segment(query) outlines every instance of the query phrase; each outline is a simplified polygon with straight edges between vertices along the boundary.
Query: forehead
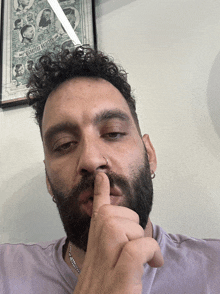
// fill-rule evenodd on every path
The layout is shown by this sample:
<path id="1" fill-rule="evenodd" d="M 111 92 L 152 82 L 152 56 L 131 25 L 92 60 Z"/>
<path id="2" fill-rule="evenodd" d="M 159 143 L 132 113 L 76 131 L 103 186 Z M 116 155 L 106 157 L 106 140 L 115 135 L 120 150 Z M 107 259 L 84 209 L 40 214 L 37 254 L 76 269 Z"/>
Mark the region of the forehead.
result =
<path id="1" fill-rule="evenodd" d="M 60 123 L 64 121 L 69 121 L 80 124 L 88 124 L 100 112 L 116 109 L 125 113 L 133 120 L 130 110 L 126 101 L 118 89 L 106 80 L 98 78 L 91 78 L 82 77 L 78 78 L 75 78 L 65 82 L 50 94 L 45 105 L 42 124 L 42 130 L 43 132 L 54 124 Z"/>

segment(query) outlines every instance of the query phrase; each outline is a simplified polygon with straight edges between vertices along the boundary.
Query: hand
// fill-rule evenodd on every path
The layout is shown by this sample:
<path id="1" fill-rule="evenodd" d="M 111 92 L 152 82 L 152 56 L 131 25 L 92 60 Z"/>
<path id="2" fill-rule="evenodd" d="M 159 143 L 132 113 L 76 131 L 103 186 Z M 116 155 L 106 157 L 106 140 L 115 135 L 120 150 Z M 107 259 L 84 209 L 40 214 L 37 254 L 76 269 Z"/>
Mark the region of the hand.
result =
<path id="1" fill-rule="evenodd" d="M 152 238 L 148 238 L 144 237 L 144 231 L 139 224 L 139 216 L 133 211 L 125 207 L 110 205 L 110 186 L 108 178 L 104 173 L 98 173 L 95 180 L 93 206 L 93 214 L 91 221 L 87 250 L 82 270 L 79 276 L 77 285 L 73 294 L 134 294 L 142 293 L 142 283 L 141 279 L 143 274 L 144 265 L 147 261 L 150 266 L 158 267 L 163 265 L 163 260 L 158 243 Z"/>

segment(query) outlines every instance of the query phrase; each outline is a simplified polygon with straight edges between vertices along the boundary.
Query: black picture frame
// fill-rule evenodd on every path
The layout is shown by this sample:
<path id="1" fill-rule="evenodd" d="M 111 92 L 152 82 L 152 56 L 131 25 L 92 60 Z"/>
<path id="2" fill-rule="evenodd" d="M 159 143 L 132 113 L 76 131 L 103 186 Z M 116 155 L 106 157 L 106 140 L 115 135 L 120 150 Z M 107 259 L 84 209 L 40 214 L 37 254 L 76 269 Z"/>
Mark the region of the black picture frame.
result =
<path id="1" fill-rule="evenodd" d="M 0 67 L 0 106 L 2 109 L 22 105 L 27 105 L 26 94 L 27 90 L 25 82 L 27 81 L 28 73 L 32 66 L 42 54 L 44 50 L 49 51 L 59 50 L 65 46 L 74 48 L 74 43 L 69 37 L 47 0 L 31 0 L 27 1 L 27 7 L 18 5 L 18 0 L 1 0 L 1 19 L 0 56 L 1 60 Z M 97 51 L 97 38 L 96 23 L 95 0 L 59 0 L 59 3 L 72 26 L 81 43 L 89 45 Z M 42 21 L 44 14 L 47 16 L 47 20 Z M 48 12 L 49 17 L 45 14 Z"/>

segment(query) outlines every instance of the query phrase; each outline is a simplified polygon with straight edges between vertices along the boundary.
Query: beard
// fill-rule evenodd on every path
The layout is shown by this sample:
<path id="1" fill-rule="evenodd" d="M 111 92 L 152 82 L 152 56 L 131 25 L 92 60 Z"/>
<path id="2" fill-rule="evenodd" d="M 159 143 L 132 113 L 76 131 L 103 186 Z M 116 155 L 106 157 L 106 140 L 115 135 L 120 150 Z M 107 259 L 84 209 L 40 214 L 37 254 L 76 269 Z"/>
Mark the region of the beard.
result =
<path id="1" fill-rule="evenodd" d="M 47 175 L 57 206 L 68 240 L 77 247 L 85 251 L 87 250 L 88 239 L 91 217 L 81 211 L 79 203 L 79 198 L 81 193 L 89 189 L 94 188 L 95 175 L 90 174 L 82 177 L 80 182 L 67 194 L 65 194 L 57 188 L 56 188 Z M 143 166 L 139 168 L 135 175 L 134 175 L 130 181 L 126 178 L 113 172 L 107 172 L 106 175 L 108 176 L 110 183 L 110 187 L 118 186 L 121 190 L 125 198 L 124 202 L 120 205 L 128 208 L 136 212 L 139 216 L 139 223 L 144 230 L 147 224 L 150 212 L 152 208 L 153 196 L 153 188 L 148 160 L 147 152 L 145 148 L 145 161 Z"/>

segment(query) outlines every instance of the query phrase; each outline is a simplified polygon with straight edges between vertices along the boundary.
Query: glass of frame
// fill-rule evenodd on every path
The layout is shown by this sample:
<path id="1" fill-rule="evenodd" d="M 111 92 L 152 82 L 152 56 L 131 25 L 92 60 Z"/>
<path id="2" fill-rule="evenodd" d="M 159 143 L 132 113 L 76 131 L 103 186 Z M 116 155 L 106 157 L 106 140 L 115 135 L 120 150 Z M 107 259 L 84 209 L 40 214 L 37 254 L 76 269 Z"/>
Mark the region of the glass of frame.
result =
<path id="1" fill-rule="evenodd" d="M 58 19 L 59 15 L 47 0 L 2 0 L 1 9 L 1 58 L 2 62 L 1 67 L 1 99 L 0 106 L 4 108 L 28 103 L 25 96 L 27 91 L 26 85 L 28 76 L 38 58 L 46 51 L 51 51 L 56 52 L 64 48 L 73 49 L 76 44 L 71 39 L 61 23 Z M 58 0 L 57 2 L 66 16 L 81 44 L 88 45 L 96 49 L 95 5 L 93 0 Z"/>

